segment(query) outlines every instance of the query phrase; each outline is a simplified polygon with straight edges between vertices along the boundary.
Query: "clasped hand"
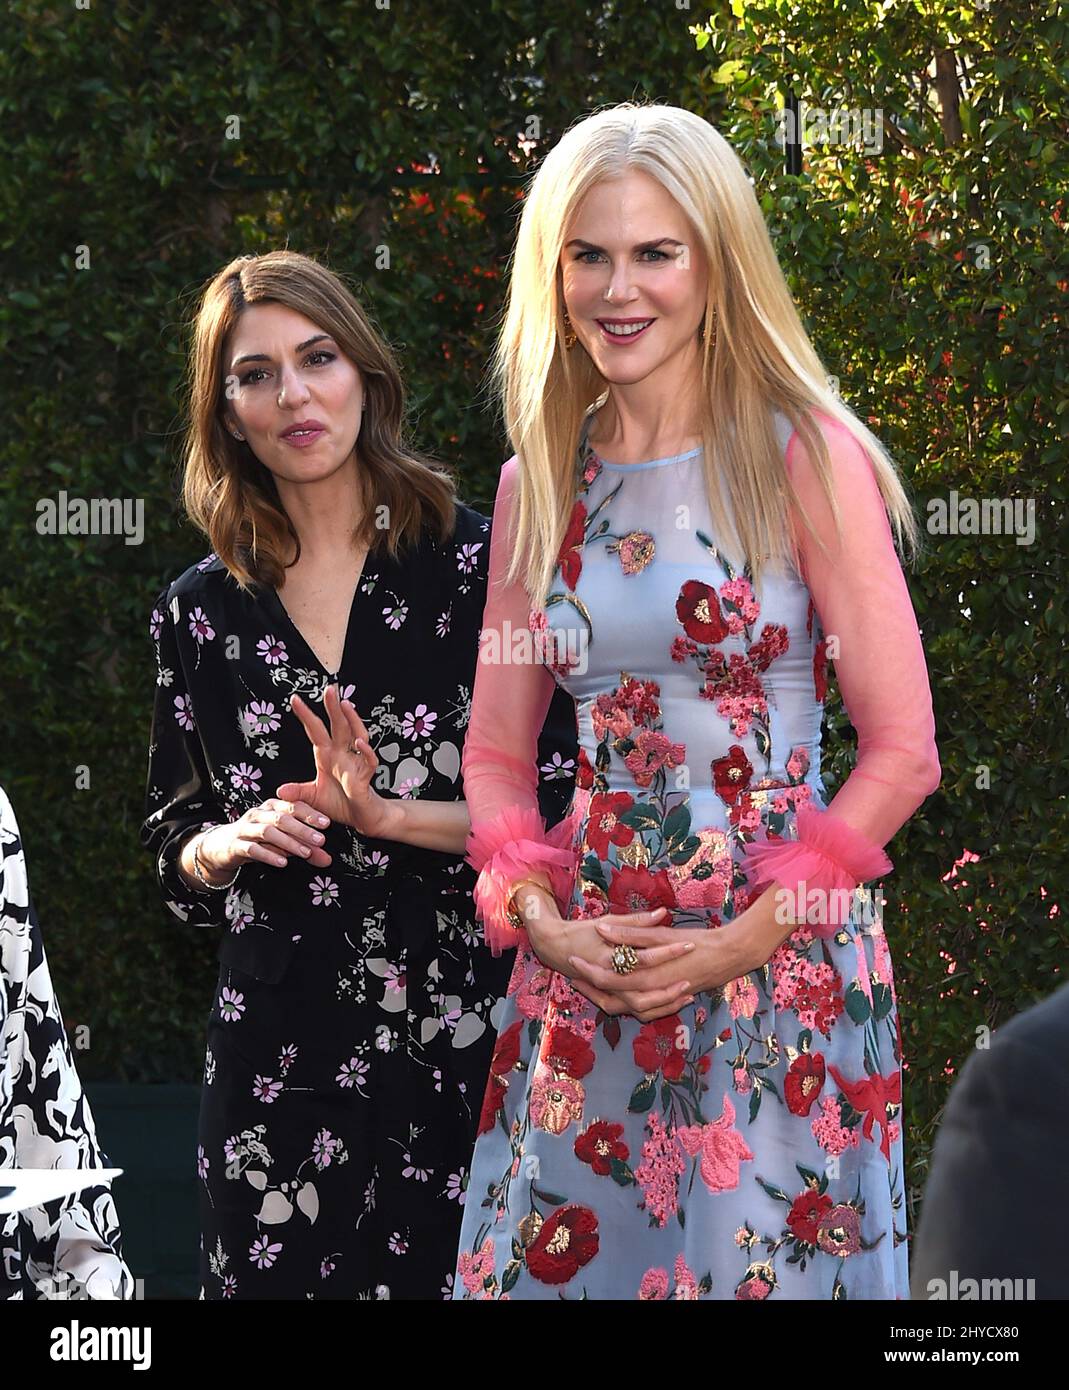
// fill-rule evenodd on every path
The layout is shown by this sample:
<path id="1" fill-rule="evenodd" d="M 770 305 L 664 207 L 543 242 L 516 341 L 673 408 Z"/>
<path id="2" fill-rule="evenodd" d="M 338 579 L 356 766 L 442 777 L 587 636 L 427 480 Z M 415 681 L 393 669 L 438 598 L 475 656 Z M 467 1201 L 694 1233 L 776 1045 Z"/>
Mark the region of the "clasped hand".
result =
<path id="1" fill-rule="evenodd" d="M 630 1014 L 645 1022 L 671 1015 L 693 999 L 694 994 L 720 987 L 757 967 L 746 931 L 736 922 L 717 929 L 679 929 L 660 926 L 665 909 L 627 914 L 609 913 L 599 918 L 566 920 L 552 913 L 540 913 L 525 923 L 532 948 L 543 963 L 567 977 L 573 988 L 609 1015 Z M 622 976 L 612 968 L 612 952 L 617 945 L 630 945 L 637 955 L 636 969 Z"/>

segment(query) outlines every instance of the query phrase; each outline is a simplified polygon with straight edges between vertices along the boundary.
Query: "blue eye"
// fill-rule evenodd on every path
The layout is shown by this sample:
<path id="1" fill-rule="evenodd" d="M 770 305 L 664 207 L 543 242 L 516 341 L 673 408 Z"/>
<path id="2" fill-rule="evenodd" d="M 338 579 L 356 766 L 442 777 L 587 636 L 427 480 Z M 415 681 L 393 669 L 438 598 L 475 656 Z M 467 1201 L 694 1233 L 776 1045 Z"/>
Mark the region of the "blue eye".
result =
<path id="1" fill-rule="evenodd" d="M 668 254 L 655 248 L 646 248 L 641 254 L 645 256 L 651 256 L 658 260 L 664 261 L 670 258 Z M 589 256 L 599 256 L 603 253 L 591 250 L 579 252 L 574 259 L 582 262 L 590 264 L 583 259 Z"/>

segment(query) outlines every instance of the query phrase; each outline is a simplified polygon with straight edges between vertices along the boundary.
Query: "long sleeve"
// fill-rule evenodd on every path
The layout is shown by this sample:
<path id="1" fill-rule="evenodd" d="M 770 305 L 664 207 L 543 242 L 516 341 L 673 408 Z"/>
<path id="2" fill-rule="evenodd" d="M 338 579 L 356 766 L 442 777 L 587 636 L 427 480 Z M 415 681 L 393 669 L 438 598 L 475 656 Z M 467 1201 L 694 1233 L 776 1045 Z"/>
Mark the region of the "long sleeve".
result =
<path id="1" fill-rule="evenodd" d="M 183 841 L 193 832 L 229 819 L 214 793 L 197 727 L 174 627 L 180 611 L 177 597 L 169 604 L 166 588 L 154 605 L 150 630 L 155 642 L 157 678 L 152 721 L 144 820 L 140 833 L 140 845 L 153 854 L 156 879 L 167 907 L 181 920 L 198 925 L 226 925 L 226 904 L 232 895 L 209 889 L 199 891 L 184 879 L 177 864 Z"/>
<path id="2" fill-rule="evenodd" d="M 529 637 L 530 601 L 521 579 L 504 584 L 513 538 L 512 520 L 518 489 L 518 458 L 514 456 L 503 465 L 493 514 L 487 591 L 469 724 L 462 757 L 462 775 L 472 828 L 465 847 L 467 861 L 479 875 L 473 894 L 477 914 L 483 923 L 486 941 L 496 956 L 526 935 L 514 928 L 506 916 L 509 889 L 516 881 L 533 872 L 547 872 L 559 905 L 566 898 L 577 856 L 571 847 L 572 818 L 567 818 L 547 832 L 539 807 L 537 791 L 537 743 L 556 684 L 545 662 L 516 659 Z"/>
<path id="3" fill-rule="evenodd" d="M 844 704 L 859 739 L 856 765 L 825 811 L 806 806 L 797 813 L 797 841 L 758 841 L 744 849 L 752 887 L 771 880 L 797 891 L 852 889 L 894 868 L 883 848 L 941 782 L 931 694 L 922 644 L 906 581 L 895 549 L 888 516 L 870 461 L 847 427 L 821 412 L 817 417 L 828 445 L 835 493 L 842 522 L 842 541 L 837 540 L 834 518 L 820 481 L 796 431 L 785 452 L 788 471 L 804 508 L 829 549 L 826 556 L 794 510 L 791 519 L 804 579 L 832 652 Z M 829 934 L 838 927 L 837 894 L 830 894 Z"/>

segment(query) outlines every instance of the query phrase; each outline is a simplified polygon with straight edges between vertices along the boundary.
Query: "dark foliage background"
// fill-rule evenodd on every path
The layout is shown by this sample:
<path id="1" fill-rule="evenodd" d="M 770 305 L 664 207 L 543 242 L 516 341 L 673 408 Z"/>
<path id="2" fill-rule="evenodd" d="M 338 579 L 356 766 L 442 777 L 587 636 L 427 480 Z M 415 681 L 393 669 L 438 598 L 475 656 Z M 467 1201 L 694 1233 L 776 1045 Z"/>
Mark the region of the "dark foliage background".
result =
<path id="1" fill-rule="evenodd" d="M 629 97 L 686 105 L 717 124 L 747 163 L 806 322 L 844 396 L 872 424 L 902 466 L 923 522 L 930 497 L 1034 498 L 1037 538 L 1027 547 L 1006 535 L 933 535 L 910 582 L 930 662 L 944 784 L 892 843 L 887 916 L 903 1018 L 910 1183 L 917 1193 L 949 1082 L 979 1038 L 1064 979 L 1066 635 L 1064 514 L 1066 495 L 1066 17 L 1060 4 L 973 7 L 944 0 L 886 6 L 878 25 L 870 8 L 819 0 L 689 7 L 686 0 L 485 0 L 467 5 L 306 0 L 300 6 L 98 5 L 88 9 L 12 0 L 0 44 L 0 112 L 5 136 L 0 201 L 6 288 L 0 313 L 4 439 L 0 492 L 0 671 L 4 733 L 0 779 L 15 803 L 67 1030 L 88 1028 L 82 1076 L 121 1081 L 198 1081 L 215 960 L 214 933 L 181 929 L 163 912 L 138 840 L 154 669 L 147 620 L 158 589 L 209 548 L 181 524 L 173 501 L 186 319 L 199 289 L 231 255 L 290 245 L 342 271 L 402 359 L 412 396 L 412 441 L 462 469 L 466 500 L 487 511 L 507 448 L 482 389 L 525 174 L 576 117 Z M 789 90 L 811 107 L 882 110 L 883 149 L 807 144 L 800 173 L 786 174 L 775 114 Z M 59 494 L 144 499 L 145 541 L 38 534 L 37 503 Z M 854 736 L 833 697 L 827 723 L 829 789 L 849 772 Z"/>

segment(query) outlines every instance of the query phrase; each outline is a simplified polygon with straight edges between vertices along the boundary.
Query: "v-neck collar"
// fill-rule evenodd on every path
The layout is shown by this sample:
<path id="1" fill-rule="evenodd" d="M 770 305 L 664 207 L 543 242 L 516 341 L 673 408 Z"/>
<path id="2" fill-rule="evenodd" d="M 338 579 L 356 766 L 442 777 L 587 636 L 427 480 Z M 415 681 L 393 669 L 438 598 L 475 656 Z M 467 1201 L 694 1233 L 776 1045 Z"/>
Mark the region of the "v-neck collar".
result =
<path id="1" fill-rule="evenodd" d="M 260 585 L 260 595 L 264 605 L 278 626 L 285 628 L 302 648 L 311 661 L 312 666 L 326 676 L 329 682 L 337 681 L 343 670 L 350 670 L 351 646 L 354 639 L 354 618 L 366 580 L 379 576 L 382 560 L 368 551 L 354 590 L 347 621 L 341 658 L 337 672 L 329 672 L 289 613 L 275 588 L 266 584 Z"/>

